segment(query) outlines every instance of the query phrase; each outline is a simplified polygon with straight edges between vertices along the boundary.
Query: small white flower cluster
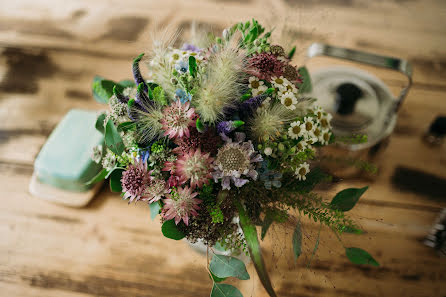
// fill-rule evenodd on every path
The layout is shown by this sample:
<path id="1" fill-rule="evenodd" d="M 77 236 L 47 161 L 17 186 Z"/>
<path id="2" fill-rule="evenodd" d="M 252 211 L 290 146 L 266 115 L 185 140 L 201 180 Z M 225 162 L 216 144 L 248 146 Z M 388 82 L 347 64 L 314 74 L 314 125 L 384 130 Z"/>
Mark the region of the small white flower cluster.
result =
<path id="1" fill-rule="evenodd" d="M 201 54 L 193 51 L 187 50 L 185 50 L 173 49 L 170 54 L 169 61 L 172 66 L 180 73 L 184 73 L 188 72 L 189 64 L 189 57 L 191 56 L 195 57 L 197 64 L 199 65 L 203 62 L 203 58 L 204 58 Z"/>
<path id="2" fill-rule="evenodd" d="M 279 77 L 273 76 L 271 80 L 271 82 L 274 87 L 277 91 L 278 97 L 280 101 L 286 108 L 291 110 L 295 110 L 298 102 L 297 98 L 298 92 L 298 91 L 295 85 L 289 81 L 289 80 L 282 76 Z"/>
<path id="3" fill-rule="evenodd" d="M 298 120 L 291 123 L 288 129 L 288 136 L 293 139 L 297 139 L 302 138 L 296 146 L 298 151 L 303 151 L 307 149 L 312 149 L 312 144 L 319 143 L 323 145 L 327 145 L 331 137 L 331 127 L 330 122 L 332 117 L 331 114 L 324 112 L 320 106 L 314 106 L 309 111 L 309 115 L 303 118 L 303 120 Z M 299 164 L 295 171 L 296 178 L 300 180 L 305 180 L 306 176 L 309 172 L 309 167 L 308 163 L 304 162 Z"/>
<path id="4" fill-rule="evenodd" d="M 330 122 L 332 117 L 331 114 L 324 112 L 320 106 L 315 106 L 309 111 L 315 116 L 305 116 L 302 121 L 298 120 L 291 123 L 288 129 L 288 134 L 292 139 L 296 139 L 303 138 L 303 141 L 308 145 L 314 144 L 318 142 L 324 145 L 328 144 L 331 136 L 331 127 Z"/>

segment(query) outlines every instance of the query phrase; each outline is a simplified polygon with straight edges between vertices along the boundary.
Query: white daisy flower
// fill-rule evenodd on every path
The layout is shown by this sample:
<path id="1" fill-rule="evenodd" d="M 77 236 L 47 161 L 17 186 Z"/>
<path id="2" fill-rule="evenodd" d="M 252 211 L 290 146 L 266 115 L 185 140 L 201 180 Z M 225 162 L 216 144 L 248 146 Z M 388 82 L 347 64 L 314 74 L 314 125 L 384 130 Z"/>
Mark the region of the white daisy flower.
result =
<path id="1" fill-rule="evenodd" d="M 254 97 L 262 94 L 268 89 L 267 86 L 263 85 L 260 86 L 256 89 L 252 89 L 252 96 L 254 96 Z"/>
<path id="2" fill-rule="evenodd" d="M 308 148 L 312 149 L 311 148 L 311 146 L 305 141 L 303 140 L 301 141 L 296 145 L 297 151 L 301 152 L 302 151 L 303 151 Z"/>
<path id="3" fill-rule="evenodd" d="M 332 134 L 330 130 L 323 130 L 322 133 L 322 135 L 320 139 L 319 140 L 322 145 L 326 145 L 329 144 L 329 140 L 330 140 Z"/>
<path id="4" fill-rule="evenodd" d="M 317 138 L 319 142 L 321 141 L 323 133 L 321 128 L 317 126 L 316 126 L 313 132 L 314 137 Z"/>
<path id="5" fill-rule="evenodd" d="M 306 175 L 310 172 L 309 165 L 307 162 L 305 162 L 301 164 L 296 168 L 295 174 L 297 179 L 300 180 L 306 180 Z"/>
<path id="6" fill-rule="evenodd" d="M 315 114 L 318 120 L 320 120 L 324 114 L 324 109 L 323 111 L 322 107 L 316 105 L 311 108 L 311 112 Z"/>
<path id="7" fill-rule="evenodd" d="M 326 113 L 326 114 L 322 116 L 319 120 L 321 126 L 323 130 L 331 130 L 331 123 L 332 115 L 330 113 Z"/>
<path id="8" fill-rule="evenodd" d="M 282 76 L 278 77 L 276 76 L 272 76 L 270 81 L 274 87 L 280 90 L 284 88 L 285 84 L 289 81 L 287 79 Z"/>
<path id="9" fill-rule="evenodd" d="M 169 62 L 172 64 L 174 64 L 181 60 L 183 57 L 182 53 L 180 52 L 182 51 L 177 50 L 173 50 L 170 56 Z"/>
<path id="10" fill-rule="evenodd" d="M 288 135 L 293 139 L 298 139 L 299 137 L 303 137 L 304 135 L 305 130 L 303 129 L 302 128 L 302 124 L 300 121 L 296 121 L 291 123 L 289 128 L 288 129 Z"/>
<path id="11" fill-rule="evenodd" d="M 249 87 L 251 88 L 253 97 L 254 96 L 257 96 L 263 93 L 267 90 L 267 86 L 265 86 L 263 81 L 259 80 L 257 77 L 253 76 L 252 75 L 249 79 Z"/>
<path id="12" fill-rule="evenodd" d="M 314 137 L 314 133 L 313 133 L 316 127 L 316 125 L 314 122 L 312 117 L 305 117 L 304 119 L 303 128 L 306 132 L 306 135 L 308 135 L 308 138 Z"/>
<path id="13" fill-rule="evenodd" d="M 280 99 L 282 104 L 287 108 L 291 110 L 292 110 L 296 109 L 297 99 L 294 94 L 290 92 L 287 92 L 283 94 Z"/>

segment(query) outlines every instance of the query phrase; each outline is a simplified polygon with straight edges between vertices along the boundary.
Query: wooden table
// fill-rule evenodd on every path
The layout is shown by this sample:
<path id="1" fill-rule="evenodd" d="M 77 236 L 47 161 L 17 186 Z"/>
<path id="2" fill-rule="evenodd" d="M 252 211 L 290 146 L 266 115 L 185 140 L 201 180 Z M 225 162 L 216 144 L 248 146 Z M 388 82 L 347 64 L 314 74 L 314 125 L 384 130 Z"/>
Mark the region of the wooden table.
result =
<path id="1" fill-rule="evenodd" d="M 343 187 L 370 185 L 370 189 L 351 213 L 367 233 L 359 236 L 344 236 L 344 245 L 365 247 L 382 265 L 379 269 L 352 265 L 343 255 L 343 247 L 328 230 L 322 230 L 320 248 L 310 267 L 306 267 L 315 242 L 318 226 L 307 222 L 304 226 L 305 237 L 304 254 L 295 265 L 291 256 L 291 228 L 277 226 L 263 245 L 275 288 L 280 296 L 446 296 L 446 261 L 422 243 L 436 216 L 446 204 L 446 147 L 428 147 L 420 138 L 433 119 L 446 111 L 446 4 L 436 0 L 386 1 L 345 0 L 284 1 L 252 0 L 241 2 L 231 0 L 97 1 L 44 1 L 16 0 L 2 2 L 0 12 L 0 185 L 2 202 L 0 206 L 0 296 L 52 296 L 65 297 L 112 296 L 208 296 L 212 285 L 205 270 L 206 258 L 192 250 L 185 241 L 175 242 L 162 237 L 159 221 L 150 221 L 148 208 L 145 204 L 129 205 L 105 188 L 88 207 L 81 209 L 66 208 L 39 200 L 28 193 L 28 185 L 33 169 L 33 161 L 52 129 L 68 110 L 75 108 L 103 109 L 91 98 L 90 83 L 95 74 L 116 80 L 131 77 L 131 58 L 149 48 L 149 32 L 168 26 L 182 28 L 186 36 L 191 22 L 195 19 L 201 27 L 218 31 L 231 23 L 254 16 L 279 32 L 284 19 L 298 47 L 296 62 L 302 63 L 306 46 L 316 41 L 409 59 L 414 64 L 414 85 L 400 112 L 397 127 L 381 163 L 381 172 L 375 181 L 351 180 L 340 181 L 323 193 L 328 198 Z M 243 291 L 244 296 L 266 296 L 250 265 L 251 281 L 230 281 Z M 404 83 L 404 78 L 391 72 L 372 70 L 396 92 Z M 418 170 L 420 175 L 407 174 L 399 187 L 394 182 L 402 167 Z M 329 62 L 320 60 L 309 65 L 310 69 Z M 420 191 L 409 190 L 421 183 L 426 184 Z"/>

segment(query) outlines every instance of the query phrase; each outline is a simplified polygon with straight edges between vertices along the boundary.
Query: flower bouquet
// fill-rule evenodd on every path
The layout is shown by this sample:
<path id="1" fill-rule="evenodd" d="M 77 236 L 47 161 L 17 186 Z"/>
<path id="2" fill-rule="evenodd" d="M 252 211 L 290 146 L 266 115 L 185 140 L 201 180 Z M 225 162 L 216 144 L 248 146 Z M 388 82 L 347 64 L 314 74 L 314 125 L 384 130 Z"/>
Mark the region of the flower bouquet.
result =
<path id="1" fill-rule="evenodd" d="M 305 95 L 311 90 L 311 82 L 306 67 L 297 68 L 290 63 L 296 48 L 287 49 L 270 41 L 271 35 L 255 19 L 224 30 L 221 37 L 202 36 L 200 44 L 185 44 L 180 48 L 175 48 L 175 36 L 156 39 L 149 55 L 140 54 L 133 62 L 134 81 L 115 82 L 97 77 L 93 83 L 93 93 L 96 99 L 109 105 L 110 110 L 99 116 L 95 127 L 105 135 L 105 144 L 94 149 L 93 160 L 102 164 L 103 169 L 90 183 L 109 178 L 112 191 L 121 192 L 124 200 L 148 203 L 153 217 L 160 214 L 163 235 L 176 241 L 184 238 L 193 243 L 199 241 L 210 248 L 230 251 L 232 256 L 214 254 L 208 269 L 213 285 L 211 296 L 243 296 L 234 286 L 221 283 L 228 277 L 249 278 L 244 263 L 234 256 L 245 253 L 250 256 L 263 285 L 270 296 L 275 296 L 261 253 L 256 226 L 260 226 L 262 240 L 273 222 L 283 223 L 289 218 L 291 209 L 297 209 L 300 213 L 326 225 L 338 234 L 345 232 L 361 233 L 354 222 L 345 215 L 355 204 L 367 188 L 343 190 L 328 203 L 313 191 L 314 186 L 330 177 L 317 168 L 317 149 L 335 141 L 330 124 L 331 115 L 315 104 L 317 100 Z M 346 248 L 346 255 L 353 263 L 379 265 L 368 253 L 358 248 Z M 293 235 L 293 250 L 296 258 L 301 254 L 302 234 L 298 223 Z M 144 79 L 140 70 L 141 61 L 147 62 L 150 80 Z"/>

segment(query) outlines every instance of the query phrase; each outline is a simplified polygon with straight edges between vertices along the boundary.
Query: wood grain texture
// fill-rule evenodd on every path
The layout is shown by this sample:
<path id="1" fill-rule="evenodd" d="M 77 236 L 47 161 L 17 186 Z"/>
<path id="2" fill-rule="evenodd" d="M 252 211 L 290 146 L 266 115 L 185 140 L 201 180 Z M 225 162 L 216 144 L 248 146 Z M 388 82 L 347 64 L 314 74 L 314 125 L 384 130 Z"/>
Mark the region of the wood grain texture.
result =
<path id="1" fill-rule="evenodd" d="M 100 296 L 208 296 L 212 285 L 205 270 L 206 258 L 192 250 L 185 241 L 172 241 L 162 237 L 159 221 L 150 221 L 148 207 L 142 204 L 129 206 L 106 188 L 84 209 L 72 209 L 50 204 L 32 197 L 27 191 L 35 157 L 51 131 L 70 108 L 86 108 L 99 110 L 103 107 L 90 98 L 90 84 L 94 74 L 117 80 L 131 77 L 131 59 L 150 46 L 150 32 L 169 27 L 183 29 L 184 36 L 189 35 L 189 26 L 193 20 L 202 28 L 218 31 L 234 22 L 254 17 L 266 24 L 291 33 L 291 42 L 298 46 L 295 63 L 303 63 L 306 46 L 316 41 L 409 59 L 414 65 L 414 86 L 401 109 L 395 132 L 381 158 L 379 175 L 371 180 L 357 179 L 340 181 L 319 191 L 329 199 L 341 188 L 371 186 L 351 214 L 366 233 L 360 236 L 346 235 L 341 244 L 329 230 L 322 229 L 319 250 L 308 269 L 307 265 L 311 256 L 319 226 L 303 219 L 303 254 L 297 263 L 293 262 L 291 241 L 293 225 L 272 225 L 272 231 L 262 244 L 275 289 L 282 297 L 333 296 L 446 296 L 446 261 L 421 243 L 440 209 L 446 206 L 446 147 L 429 147 L 422 142 L 421 137 L 435 117 L 446 112 L 446 4 L 435 0 L 396 0 L 388 1 L 342 0 L 284 1 L 253 0 L 241 2 L 232 0 L 98 1 L 46 1 L 15 0 L 0 3 L 0 190 L 2 200 L 0 210 L 0 296 L 46 296 L 77 297 Z M 352 265 L 344 256 L 342 245 L 365 247 L 382 265 L 379 269 Z M 252 277 L 249 281 L 230 280 L 247 296 L 266 296 L 251 264 L 248 269 Z M 378 76 L 396 93 L 405 81 L 403 76 L 369 67 L 362 67 Z M 352 64 L 324 58 L 308 61 L 310 71 L 331 64 Z M 427 189 L 412 187 L 421 183 Z"/>

